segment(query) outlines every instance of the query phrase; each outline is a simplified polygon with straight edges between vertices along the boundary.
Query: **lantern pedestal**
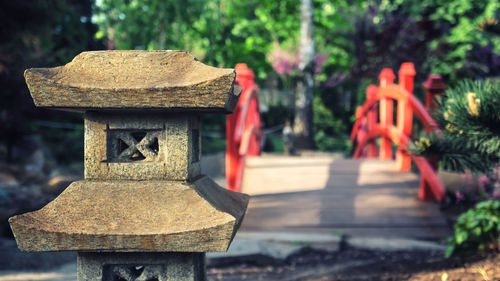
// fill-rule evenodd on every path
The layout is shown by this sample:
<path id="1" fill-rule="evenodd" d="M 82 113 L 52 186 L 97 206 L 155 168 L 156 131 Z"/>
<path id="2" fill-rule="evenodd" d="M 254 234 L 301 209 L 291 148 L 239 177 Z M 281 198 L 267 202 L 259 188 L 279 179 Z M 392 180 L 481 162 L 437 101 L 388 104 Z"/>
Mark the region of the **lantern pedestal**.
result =
<path id="1" fill-rule="evenodd" d="M 206 280 L 205 275 L 204 263 L 205 253 L 110 253 L 88 252 L 78 252 L 77 263 L 78 280 L 100 280 L 105 281 L 126 280 L 149 281 L 165 281 L 169 280 L 184 281 L 201 281 Z"/>

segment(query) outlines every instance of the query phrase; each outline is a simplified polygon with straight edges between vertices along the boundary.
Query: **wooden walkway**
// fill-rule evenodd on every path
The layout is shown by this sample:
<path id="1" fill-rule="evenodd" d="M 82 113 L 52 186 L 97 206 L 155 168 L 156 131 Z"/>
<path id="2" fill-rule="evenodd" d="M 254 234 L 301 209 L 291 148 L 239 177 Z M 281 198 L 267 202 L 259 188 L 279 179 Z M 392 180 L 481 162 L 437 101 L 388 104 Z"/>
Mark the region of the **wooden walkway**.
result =
<path id="1" fill-rule="evenodd" d="M 408 172 L 394 172 L 394 161 L 339 159 L 329 156 L 294 157 L 265 155 L 261 157 L 249 158 L 244 176 L 243 192 L 252 195 L 248 211 L 241 228 L 242 231 L 289 231 L 337 234 L 343 233 L 355 236 L 410 238 L 428 240 L 441 240 L 452 233 L 445 217 L 441 214 L 436 204 L 418 200 L 417 196 L 419 179 L 416 174 Z"/>

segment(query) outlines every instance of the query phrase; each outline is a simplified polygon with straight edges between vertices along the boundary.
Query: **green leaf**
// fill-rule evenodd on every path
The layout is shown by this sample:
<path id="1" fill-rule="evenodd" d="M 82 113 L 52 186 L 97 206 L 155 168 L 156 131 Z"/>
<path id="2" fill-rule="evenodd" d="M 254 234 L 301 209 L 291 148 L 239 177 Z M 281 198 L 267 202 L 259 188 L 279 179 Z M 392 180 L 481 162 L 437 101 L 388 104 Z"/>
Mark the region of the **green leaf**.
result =
<path id="1" fill-rule="evenodd" d="M 481 236 L 482 232 L 482 228 L 480 227 L 475 227 L 472 231 L 473 234 L 477 237 Z"/>
<path id="2" fill-rule="evenodd" d="M 448 245 L 448 246 L 445 251 L 445 255 L 444 253 L 445 258 L 450 258 L 454 252 L 455 250 L 455 246 L 453 245 Z"/>
<path id="3" fill-rule="evenodd" d="M 460 231 L 456 233 L 455 234 L 456 243 L 459 245 L 464 243 L 464 241 L 466 241 L 469 235 L 468 234 L 466 231 Z"/>

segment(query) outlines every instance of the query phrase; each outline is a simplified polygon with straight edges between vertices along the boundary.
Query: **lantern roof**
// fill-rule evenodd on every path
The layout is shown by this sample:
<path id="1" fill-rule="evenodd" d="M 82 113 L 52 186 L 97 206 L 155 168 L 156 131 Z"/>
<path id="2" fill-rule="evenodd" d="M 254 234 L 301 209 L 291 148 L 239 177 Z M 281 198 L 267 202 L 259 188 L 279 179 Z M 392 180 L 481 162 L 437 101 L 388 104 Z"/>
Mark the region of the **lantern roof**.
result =
<path id="1" fill-rule="evenodd" d="M 25 71 L 25 78 L 36 106 L 42 107 L 76 111 L 101 110 L 133 109 L 137 110 L 148 109 L 183 111 L 191 111 L 196 110 L 214 112 L 233 112 L 241 90 L 234 85 L 236 75 L 234 69 L 210 67 L 200 62 L 188 52 L 168 50 L 166 51 L 98 51 L 84 52 L 78 55 L 66 65 L 52 68 L 32 68 Z"/>

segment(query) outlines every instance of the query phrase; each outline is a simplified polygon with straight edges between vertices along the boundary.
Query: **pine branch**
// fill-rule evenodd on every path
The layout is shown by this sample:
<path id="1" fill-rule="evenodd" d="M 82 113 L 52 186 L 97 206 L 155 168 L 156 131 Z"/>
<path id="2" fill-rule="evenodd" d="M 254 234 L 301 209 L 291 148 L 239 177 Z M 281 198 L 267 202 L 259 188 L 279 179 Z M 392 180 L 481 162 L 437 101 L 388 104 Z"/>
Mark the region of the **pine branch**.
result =
<path id="1" fill-rule="evenodd" d="M 454 89 L 448 90 L 446 98 L 441 101 L 440 109 L 435 117 L 443 132 L 442 134 L 427 134 L 408 148 L 412 154 L 424 156 L 439 156 L 441 167 L 446 170 L 461 171 L 468 169 L 474 172 L 487 172 L 500 163 L 500 84 L 481 81 L 463 81 Z"/>

